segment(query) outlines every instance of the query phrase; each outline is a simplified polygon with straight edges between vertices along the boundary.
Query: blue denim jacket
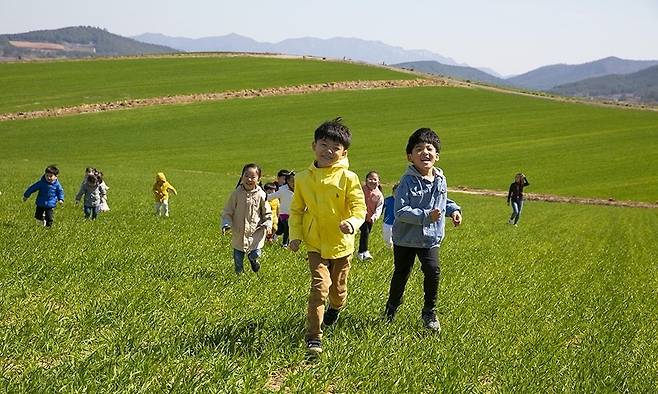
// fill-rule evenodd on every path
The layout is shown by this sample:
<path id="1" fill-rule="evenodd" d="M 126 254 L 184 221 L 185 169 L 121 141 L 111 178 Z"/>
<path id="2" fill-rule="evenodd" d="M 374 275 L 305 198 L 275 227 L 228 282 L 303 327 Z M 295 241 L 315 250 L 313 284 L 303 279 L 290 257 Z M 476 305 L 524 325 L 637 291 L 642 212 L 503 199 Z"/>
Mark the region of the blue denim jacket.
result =
<path id="1" fill-rule="evenodd" d="M 451 216 L 455 211 L 462 210 L 455 202 L 447 198 L 447 185 L 446 180 L 441 170 L 436 168 L 433 169 L 435 177 L 433 183 L 424 178 L 411 164 L 400 181 L 395 198 L 395 220 L 393 226 L 392 238 L 395 245 L 420 248 L 430 248 L 439 247 L 445 233 L 445 216 Z M 434 209 L 440 209 L 442 213 L 437 222 L 431 222 L 429 213 Z"/>

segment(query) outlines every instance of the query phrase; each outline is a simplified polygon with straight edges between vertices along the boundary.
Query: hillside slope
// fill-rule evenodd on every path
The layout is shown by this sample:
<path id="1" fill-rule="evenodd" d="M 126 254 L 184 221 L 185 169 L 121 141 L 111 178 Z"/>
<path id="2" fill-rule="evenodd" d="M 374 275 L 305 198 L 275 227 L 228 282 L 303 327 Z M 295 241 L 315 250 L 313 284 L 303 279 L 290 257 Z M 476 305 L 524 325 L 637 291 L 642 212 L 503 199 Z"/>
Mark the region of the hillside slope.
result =
<path id="1" fill-rule="evenodd" d="M 531 89 L 542 90 L 548 90 L 556 86 L 590 78 L 613 74 L 626 74 L 633 73 L 658 64 L 658 60 L 651 60 L 643 61 L 622 59 L 615 57 L 609 57 L 602 59 L 586 63 L 575 65 L 560 64 L 545 66 L 511 78 L 507 79 L 508 83 L 515 86 Z"/>
<path id="2" fill-rule="evenodd" d="M 658 66 L 654 66 L 634 73 L 625 75 L 611 75 L 583 80 L 573 83 L 558 86 L 552 89 L 551 92 L 562 95 L 595 98 L 611 99 L 627 101 L 633 101 L 651 103 L 658 103 Z"/>
<path id="3" fill-rule="evenodd" d="M 446 76 L 463 80 L 469 80 L 504 86 L 505 85 L 509 85 L 509 83 L 503 79 L 494 76 L 475 68 L 470 67 L 446 65 L 435 61 L 417 61 L 415 62 L 409 62 L 394 64 L 393 67 L 403 68 L 430 74 Z"/>
<path id="4" fill-rule="evenodd" d="M 78 26 L 52 30 L 43 30 L 24 33 L 0 35 L 0 58 L 36 58 L 71 57 L 113 56 L 179 52 L 172 48 L 164 46 L 144 43 L 114 34 L 100 28 L 85 26 Z"/>

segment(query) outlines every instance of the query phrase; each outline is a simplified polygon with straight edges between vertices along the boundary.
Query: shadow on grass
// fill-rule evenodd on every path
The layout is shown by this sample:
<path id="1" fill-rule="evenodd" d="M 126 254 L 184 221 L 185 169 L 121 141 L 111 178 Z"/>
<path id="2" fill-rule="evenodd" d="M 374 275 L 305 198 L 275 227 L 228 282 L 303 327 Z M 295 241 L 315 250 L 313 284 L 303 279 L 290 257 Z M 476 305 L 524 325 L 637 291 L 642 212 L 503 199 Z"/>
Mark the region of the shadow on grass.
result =
<path id="1" fill-rule="evenodd" d="M 293 350 L 298 348 L 304 337 L 304 317 L 301 313 L 280 319 L 263 316 L 252 318 L 246 317 L 238 318 L 234 321 L 223 323 L 208 324 L 202 322 L 194 334 L 190 335 L 185 342 L 185 353 L 190 354 L 195 354 L 205 350 L 217 351 L 225 354 L 249 357 L 257 357 L 267 352 L 284 352 L 288 349 Z"/>

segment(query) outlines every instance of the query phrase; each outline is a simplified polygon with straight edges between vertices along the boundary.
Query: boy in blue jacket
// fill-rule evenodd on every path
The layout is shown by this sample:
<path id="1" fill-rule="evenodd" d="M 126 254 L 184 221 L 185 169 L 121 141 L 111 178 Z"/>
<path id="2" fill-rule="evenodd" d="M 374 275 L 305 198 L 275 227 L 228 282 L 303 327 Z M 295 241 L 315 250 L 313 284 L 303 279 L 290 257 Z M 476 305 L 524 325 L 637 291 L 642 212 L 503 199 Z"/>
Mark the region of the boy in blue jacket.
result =
<path id="1" fill-rule="evenodd" d="M 58 180 L 59 169 L 54 165 L 50 165 L 45 170 L 45 172 L 41 179 L 29 187 L 24 194 L 23 201 L 26 201 L 33 193 L 37 191 L 35 218 L 38 224 L 49 227 L 53 225 L 54 215 L 53 211 L 58 202 L 63 205 L 64 199 L 64 191 Z"/>
<path id="2" fill-rule="evenodd" d="M 395 218 L 392 235 L 394 247 L 394 271 L 391 281 L 388 300 L 385 309 L 386 317 L 392 321 L 398 308 L 402 303 L 404 290 L 416 257 L 419 258 L 424 276 L 424 304 L 421 315 L 425 327 L 434 331 L 440 332 L 440 324 L 436 317 L 435 307 L 440 276 L 439 259 L 439 247 L 444 236 L 445 216 L 451 217 L 455 226 L 460 225 L 462 220 L 461 209 L 455 202 L 447 198 L 447 183 L 441 169 L 435 168 L 434 164 L 439 159 L 440 143 L 438 135 L 430 128 L 421 128 L 414 132 L 409 138 L 406 150 L 408 160 L 411 164 L 401 179 L 395 194 L 394 212 Z"/>

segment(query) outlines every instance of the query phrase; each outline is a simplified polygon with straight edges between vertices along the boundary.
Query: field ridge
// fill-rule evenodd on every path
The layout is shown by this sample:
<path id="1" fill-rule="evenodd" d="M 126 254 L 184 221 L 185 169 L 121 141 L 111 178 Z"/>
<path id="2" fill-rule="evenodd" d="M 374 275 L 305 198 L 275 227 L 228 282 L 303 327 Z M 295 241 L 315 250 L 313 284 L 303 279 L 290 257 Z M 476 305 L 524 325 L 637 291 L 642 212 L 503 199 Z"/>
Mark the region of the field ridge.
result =
<path id="1" fill-rule="evenodd" d="M 594 205 L 616 206 L 621 207 L 644 208 L 649 208 L 654 209 L 658 208 L 658 202 L 654 203 L 626 200 L 617 200 L 610 198 L 606 199 L 600 198 L 592 198 L 568 196 L 563 196 L 551 194 L 528 193 L 524 193 L 524 200 L 551 202 L 556 202 L 573 204 Z M 449 188 L 450 192 L 462 193 L 475 195 L 503 197 L 507 196 L 508 192 L 504 191 L 484 189 L 477 189 L 460 186 L 456 188 Z"/>
<path id="2" fill-rule="evenodd" d="M 90 113 L 103 112 L 126 109 L 162 105 L 187 104 L 201 102 L 276 96 L 295 95 L 333 91 L 363 90 L 437 86 L 456 86 L 458 83 L 445 79 L 435 79 L 391 80 L 381 80 L 369 81 L 365 80 L 336 82 L 328 82 L 317 84 L 306 84 L 283 87 L 251 89 L 244 89 L 233 91 L 155 97 L 124 100 L 102 103 L 85 104 L 67 107 L 52 108 L 43 110 L 19 112 L 0 114 L 0 121 L 54 117 Z"/>

